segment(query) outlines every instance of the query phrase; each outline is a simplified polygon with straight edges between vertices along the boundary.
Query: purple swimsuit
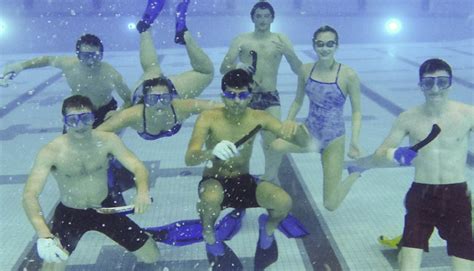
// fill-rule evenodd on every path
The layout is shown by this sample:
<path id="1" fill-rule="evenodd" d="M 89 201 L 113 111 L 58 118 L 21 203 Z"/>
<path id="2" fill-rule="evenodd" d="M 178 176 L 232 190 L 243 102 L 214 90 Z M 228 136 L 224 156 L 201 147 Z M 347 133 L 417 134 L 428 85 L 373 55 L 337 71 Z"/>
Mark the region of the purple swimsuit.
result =
<path id="1" fill-rule="evenodd" d="M 322 152 L 329 144 L 333 140 L 345 134 L 345 126 L 343 116 L 343 109 L 346 98 L 337 83 L 339 74 L 341 68 L 341 64 L 339 64 L 335 82 L 331 83 L 327 83 L 314 80 L 310 77 L 316 67 L 314 65 L 304 89 L 310 101 L 310 106 L 308 116 L 305 123 L 311 134 L 321 143 L 320 152 Z"/>

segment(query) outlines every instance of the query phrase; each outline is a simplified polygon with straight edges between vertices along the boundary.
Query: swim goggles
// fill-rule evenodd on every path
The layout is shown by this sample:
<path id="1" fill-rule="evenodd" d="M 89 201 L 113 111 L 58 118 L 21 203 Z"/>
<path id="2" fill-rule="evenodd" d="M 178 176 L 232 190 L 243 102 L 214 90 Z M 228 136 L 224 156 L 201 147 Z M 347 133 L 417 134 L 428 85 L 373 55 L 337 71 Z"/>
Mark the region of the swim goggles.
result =
<path id="1" fill-rule="evenodd" d="M 443 90 L 448 88 L 451 86 L 452 82 L 452 77 L 450 76 L 440 76 L 436 77 L 422 77 L 420 80 L 419 85 L 422 91 L 428 91 L 432 89 L 434 87 L 435 83 L 439 90 Z"/>
<path id="2" fill-rule="evenodd" d="M 332 48 L 336 46 L 337 44 L 337 42 L 332 40 L 325 42 L 320 40 L 316 40 L 315 43 L 316 47 L 321 48 L 325 46 L 329 48 Z"/>
<path id="3" fill-rule="evenodd" d="M 160 94 L 148 94 L 144 95 L 144 104 L 147 106 L 153 106 L 157 104 L 161 105 L 162 106 L 166 106 L 170 104 L 173 99 L 173 95 L 169 93 L 164 93 Z"/>
<path id="4" fill-rule="evenodd" d="M 103 56 L 102 52 L 98 51 L 90 52 L 85 52 L 79 51 L 77 54 L 77 55 L 79 59 L 84 61 L 89 60 L 101 60 Z"/>
<path id="5" fill-rule="evenodd" d="M 250 91 L 246 91 L 237 93 L 232 91 L 228 91 L 224 90 L 222 93 L 223 97 L 228 98 L 226 99 L 231 99 L 235 100 L 237 97 L 241 100 L 245 100 L 249 98 L 251 96 L 251 92 Z"/>
<path id="6" fill-rule="evenodd" d="M 73 114 L 69 114 L 65 116 L 64 117 L 64 122 L 67 126 L 71 127 L 75 127 L 79 126 L 79 123 L 82 122 L 82 123 L 87 126 L 93 124 L 95 120 L 95 115 L 91 112 L 85 112 L 87 113 Z"/>

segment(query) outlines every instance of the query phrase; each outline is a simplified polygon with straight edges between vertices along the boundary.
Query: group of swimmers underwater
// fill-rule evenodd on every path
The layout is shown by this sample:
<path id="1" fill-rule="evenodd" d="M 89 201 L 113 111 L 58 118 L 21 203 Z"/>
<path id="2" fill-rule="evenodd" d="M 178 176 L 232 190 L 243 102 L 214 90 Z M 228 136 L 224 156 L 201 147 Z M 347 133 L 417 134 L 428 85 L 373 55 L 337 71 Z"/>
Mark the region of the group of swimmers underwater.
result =
<path id="1" fill-rule="evenodd" d="M 317 57 L 316 62 L 304 64 L 298 58 L 289 39 L 283 34 L 270 31 L 276 13 L 269 2 L 259 1 L 252 8 L 250 14 L 255 31 L 238 35 L 233 41 L 221 65 L 221 102 L 196 99 L 214 78 L 213 63 L 192 37 L 186 25 L 186 13 L 191 0 L 181 0 L 176 9 L 176 27 L 175 42 L 185 46 L 193 70 L 165 77 L 159 64 L 150 29 L 165 4 L 165 0 L 149 0 L 146 9 L 137 26 L 140 37 L 140 63 L 144 72 L 131 92 L 121 76 L 111 65 L 102 61 L 104 49 L 98 36 L 85 34 L 76 42 L 76 57 L 46 56 L 7 65 L 2 73 L 4 82 L 11 80 L 25 69 L 52 66 L 62 70 L 73 95 L 64 100 L 62 107 L 64 132 L 40 150 L 25 186 L 23 197 L 24 209 L 38 236 L 37 249 L 45 270 L 63 270 L 83 234 L 91 230 L 100 231 L 138 257 L 137 270 L 160 270 L 159 251 L 155 241 L 181 246 L 203 241 L 212 270 L 243 270 L 239 259 L 225 242 L 238 233 L 246 208 L 262 207 L 268 211 L 258 218 L 259 232 L 254 264 L 255 270 L 263 270 L 278 260 L 278 248 L 274 233 L 277 228 L 289 238 L 301 238 L 311 233 L 311 225 L 305 226 L 290 214 L 294 197 L 278 186 L 278 171 L 284 154 L 298 152 L 320 152 L 323 172 L 323 202 L 326 209 L 333 211 L 339 207 L 355 182 L 366 169 L 388 167 L 415 166 L 415 178 L 405 200 L 406 213 L 403 234 L 392 240 L 381 238 L 380 243 L 399 248 L 400 270 L 416 270 L 420 268 L 423 251 L 428 251 L 428 242 L 434 227 L 447 242 L 447 250 L 455 270 L 474 270 L 474 251 L 471 194 L 464 179 L 469 137 L 474 129 L 474 106 L 450 100 L 448 95 L 452 88 L 452 68 L 442 59 L 428 59 L 419 67 L 419 88 L 426 102 L 400 114 L 381 146 L 370 156 L 362 157 L 359 142 L 361 122 L 360 82 L 357 73 L 350 67 L 334 60 L 340 41 L 337 31 L 329 26 L 322 26 L 313 33 L 312 45 Z M 145 166 L 122 142 L 118 135 L 125 127 L 130 127 L 146 141 L 172 136 L 179 132 L 184 121 L 194 115 L 198 115 L 185 155 L 186 166 L 205 165 L 202 179 L 199 183 L 197 208 L 199 219 L 185 220 L 158 227 L 142 228 L 126 215 L 132 212 L 140 214 L 146 211 L 152 202 L 148 185 L 149 173 Z M 296 94 L 285 121 L 281 121 L 280 97 L 276 88 L 279 65 L 284 55 L 298 80 Z M 51 172 L 59 186 L 60 201 L 49 227 L 38 199 Z M 260 178 L 249 173 L 253 142 L 257 133 L 261 133 L 266 171 Z M 345 162 L 345 131 L 343 108 L 348 97 L 351 104 L 351 136 L 347 155 L 351 160 Z M 306 95 L 310 101 L 308 115 L 303 124 L 295 121 Z M 122 192 L 132 186 L 136 186 L 136 194 L 132 205 L 126 205 Z M 123 101 L 120 109 L 113 96 L 114 89 Z M 397 147 L 407 135 L 412 146 Z M 218 222 L 221 211 L 227 208 L 235 208 Z"/>

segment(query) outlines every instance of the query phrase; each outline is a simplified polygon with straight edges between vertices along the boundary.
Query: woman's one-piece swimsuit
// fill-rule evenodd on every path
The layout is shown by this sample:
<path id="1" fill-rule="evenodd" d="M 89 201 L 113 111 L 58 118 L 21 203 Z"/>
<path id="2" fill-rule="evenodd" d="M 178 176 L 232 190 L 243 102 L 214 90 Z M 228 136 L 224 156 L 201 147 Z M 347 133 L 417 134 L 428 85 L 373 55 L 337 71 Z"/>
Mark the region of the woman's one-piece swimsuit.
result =
<path id="1" fill-rule="evenodd" d="M 320 142 L 320 153 L 329 145 L 329 143 L 333 140 L 345 134 L 345 127 L 343 115 L 343 110 L 346 97 L 337 83 L 339 74 L 341 68 L 341 64 L 339 64 L 335 82 L 331 83 L 322 82 L 312 79 L 311 77 L 316 65 L 313 66 L 309 77 L 305 85 L 305 92 L 309 98 L 310 102 L 309 112 L 305 124 L 312 135 L 316 139 Z"/>

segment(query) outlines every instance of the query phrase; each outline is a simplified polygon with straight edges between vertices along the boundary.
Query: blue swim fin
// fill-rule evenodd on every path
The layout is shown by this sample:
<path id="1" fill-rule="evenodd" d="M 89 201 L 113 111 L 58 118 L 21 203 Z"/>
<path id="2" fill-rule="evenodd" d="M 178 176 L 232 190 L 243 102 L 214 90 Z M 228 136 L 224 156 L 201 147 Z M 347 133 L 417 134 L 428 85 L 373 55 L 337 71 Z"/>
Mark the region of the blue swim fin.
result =
<path id="1" fill-rule="evenodd" d="M 202 225 L 199 219 L 192 220 L 183 220 L 172 223 L 163 226 L 153 227 L 148 227 L 143 229 L 152 235 L 152 237 L 155 241 L 164 243 L 169 245 L 176 246 L 184 246 L 202 241 L 203 240 L 202 233 Z"/>
<path id="2" fill-rule="evenodd" d="M 240 229 L 242 224 L 242 219 L 245 214 L 245 209 L 235 209 L 229 213 L 220 220 L 217 224 L 215 228 L 216 235 L 216 239 L 223 241 L 224 240 L 231 240 L 237 233 Z"/>
<path id="3" fill-rule="evenodd" d="M 190 0 L 183 0 L 182 2 L 178 4 L 176 11 L 175 17 L 176 21 L 176 25 L 175 30 L 176 30 L 175 35 L 175 43 L 180 44 L 185 44 L 184 36 L 184 32 L 188 31 L 186 24 L 186 15 L 188 7 Z"/>
<path id="4" fill-rule="evenodd" d="M 174 246 L 184 246 L 203 241 L 202 231 L 203 229 L 202 225 L 199 219 L 195 219 L 193 220 L 183 220 L 161 226 L 144 228 L 144 230 L 150 233 L 155 241 L 165 243 Z M 222 218 L 216 225 L 216 238 L 219 240 L 229 240 L 241 229 L 241 220 L 245 214 L 245 210 L 235 209 Z"/>
<path id="5" fill-rule="evenodd" d="M 140 33 L 145 32 L 151 25 L 158 16 L 161 11 L 162 10 L 165 3 L 165 0 L 148 0 L 147 6 L 144 12 L 140 21 L 138 22 L 136 27 L 139 32 Z"/>
<path id="6" fill-rule="evenodd" d="M 286 237 L 291 238 L 300 238 L 305 236 L 309 234 L 305 227 L 297 218 L 290 214 L 288 214 L 286 218 L 281 221 L 278 226 L 278 228 Z"/>

